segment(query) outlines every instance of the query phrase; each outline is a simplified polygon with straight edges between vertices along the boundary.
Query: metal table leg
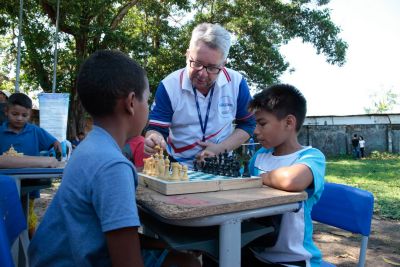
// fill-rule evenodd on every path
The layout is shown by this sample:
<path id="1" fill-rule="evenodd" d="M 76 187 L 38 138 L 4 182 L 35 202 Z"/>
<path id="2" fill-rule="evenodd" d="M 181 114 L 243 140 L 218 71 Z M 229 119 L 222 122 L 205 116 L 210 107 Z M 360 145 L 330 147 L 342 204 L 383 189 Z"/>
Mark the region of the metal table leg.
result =
<path id="1" fill-rule="evenodd" d="M 240 267 L 241 263 L 241 220 L 235 219 L 227 221 L 220 225 L 219 236 L 219 240 L 220 244 L 219 249 L 219 262 L 221 267 Z"/>

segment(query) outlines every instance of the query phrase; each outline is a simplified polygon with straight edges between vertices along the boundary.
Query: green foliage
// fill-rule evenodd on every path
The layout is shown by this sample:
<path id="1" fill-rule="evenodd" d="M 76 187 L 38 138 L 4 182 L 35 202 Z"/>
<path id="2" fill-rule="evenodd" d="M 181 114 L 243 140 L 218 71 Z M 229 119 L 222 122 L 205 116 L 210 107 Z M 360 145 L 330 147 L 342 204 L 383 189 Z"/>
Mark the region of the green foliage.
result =
<path id="1" fill-rule="evenodd" d="M 367 114 L 378 113 L 380 114 L 392 111 L 395 106 L 399 103 L 399 98 L 400 94 L 395 92 L 392 88 L 388 90 L 378 90 L 380 91 L 374 93 L 370 96 L 371 100 L 371 104 L 370 107 L 364 107 L 364 109 Z"/>
<path id="2" fill-rule="evenodd" d="M 143 65 L 148 72 L 150 87 L 153 93 L 161 79 L 172 71 L 185 66 L 185 54 L 193 27 L 200 22 L 220 23 L 233 33 L 234 42 L 230 52 L 228 65 L 244 74 L 248 79 L 249 83 L 261 88 L 279 80 L 279 76 L 290 66 L 279 52 L 279 47 L 295 37 L 313 44 L 318 54 L 323 53 L 330 64 L 342 65 L 345 61 L 346 43 L 339 38 L 340 29 L 331 22 L 329 10 L 323 7 L 329 0 L 302 0 L 280 1 L 244 0 L 231 1 L 213 0 L 190 1 L 186 0 L 147 1 L 131 0 L 78 0 L 74 1 L 61 1 L 59 25 L 57 79 L 57 92 L 71 92 L 70 123 L 73 129 L 71 134 L 82 129 L 84 125 L 83 110 L 76 96 L 75 80 L 81 62 L 97 49 L 118 49 L 127 53 Z M 22 86 L 34 89 L 40 87 L 47 92 L 51 91 L 52 84 L 55 23 L 56 19 L 56 0 L 24 0 L 22 63 Z M 7 34 L 15 40 L 17 36 L 19 1 L 7 1 L 0 9 L 0 34 Z M 6 52 L 7 55 L 16 55 L 16 47 L 12 44 Z"/>
<path id="3" fill-rule="evenodd" d="M 374 212 L 384 218 L 400 220 L 400 180 L 398 175 L 398 171 L 400 167 L 400 156 L 386 153 L 371 153 L 375 155 L 363 160 L 358 160 L 338 158 L 327 160 L 326 181 L 347 184 L 353 186 L 372 192 L 374 195 L 375 201 Z"/>
<path id="4" fill-rule="evenodd" d="M 370 159 L 380 160 L 393 159 L 400 159 L 400 155 L 396 154 L 394 154 L 387 152 L 372 151 L 369 156 Z"/>

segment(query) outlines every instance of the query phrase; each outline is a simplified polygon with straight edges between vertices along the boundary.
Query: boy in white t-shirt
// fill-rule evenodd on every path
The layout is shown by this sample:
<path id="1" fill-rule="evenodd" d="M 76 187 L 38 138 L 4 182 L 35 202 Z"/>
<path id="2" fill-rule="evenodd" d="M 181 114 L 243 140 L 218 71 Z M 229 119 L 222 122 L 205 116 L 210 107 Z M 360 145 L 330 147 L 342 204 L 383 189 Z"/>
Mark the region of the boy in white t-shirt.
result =
<path id="1" fill-rule="evenodd" d="M 246 253 L 251 256 L 243 264 L 250 266 L 319 266 L 322 258 L 321 253 L 312 241 L 312 228 L 311 211 L 312 207 L 319 199 L 322 193 L 324 185 L 325 163 L 325 156 L 317 149 L 300 145 L 297 136 L 304 121 L 306 113 L 306 100 L 299 90 L 290 85 L 278 84 L 269 87 L 254 96 L 248 108 L 255 113 L 257 125 L 254 134 L 262 146 L 251 159 L 249 168 L 252 175 L 258 175 L 262 177 L 264 185 L 287 191 L 297 192 L 305 190 L 308 194 L 308 199 L 304 201 L 298 211 L 286 213 L 282 217 L 278 236 L 275 244 L 271 247 L 249 247 L 251 253 Z"/>

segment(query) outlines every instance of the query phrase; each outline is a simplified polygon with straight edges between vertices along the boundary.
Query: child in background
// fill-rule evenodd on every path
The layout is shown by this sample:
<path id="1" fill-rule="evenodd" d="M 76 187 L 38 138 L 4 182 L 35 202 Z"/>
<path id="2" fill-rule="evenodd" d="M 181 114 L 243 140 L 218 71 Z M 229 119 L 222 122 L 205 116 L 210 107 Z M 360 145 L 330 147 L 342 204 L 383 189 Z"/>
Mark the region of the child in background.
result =
<path id="1" fill-rule="evenodd" d="M 306 113 L 306 99 L 294 86 L 282 84 L 276 84 L 255 95 L 248 108 L 255 113 L 257 126 L 254 132 L 258 141 L 262 146 L 251 159 L 249 166 L 252 175 L 262 176 L 264 185 L 282 190 L 294 192 L 307 191 L 308 198 L 297 212 L 290 212 L 283 215 L 277 240 L 273 247 L 250 247 L 247 254 L 246 266 L 268 266 L 268 264 L 276 264 L 273 266 L 319 266 L 321 262 L 321 253 L 312 241 L 313 230 L 312 226 L 311 213 L 312 206 L 318 201 L 323 191 L 325 170 L 325 157 L 318 149 L 304 146 L 298 143 L 297 135 L 304 121 Z"/>
<path id="2" fill-rule="evenodd" d="M 7 151 L 12 147 L 19 153 L 29 156 L 40 156 L 40 151 L 45 150 L 50 150 L 53 146 L 55 150 L 61 153 L 61 145 L 55 137 L 54 137 L 45 130 L 28 122 L 31 116 L 32 102 L 28 96 L 22 93 L 14 93 L 9 97 L 5 111 L 8 121 L 4 122 L 0 127 L 0 155 Z M 36 216 L 34 212 L 34 199 L 40 197 L 39 189 L 29 193 L 29 234 L 31 238 L 36 228 Z M 28 181 L 23 180 L 22 185 Z"/>
<path id="3" fill-rule="evenodd" d="M 145 72 L 137 63 L 121 52 L 115 51 L 98 51 L 92 55 L 82 64 L 77 81 L 77 92 L 84 108 L 93 118 L 94 126 L 85 139 L 76 149 L 65 168 L 61 184 L 43 219 L 30 245 L 28 252 L 31 267 L 42 266 L 114 266 L 143 266 L 143 262 L 148 266 L 200 266 L 196 259 L 190 255 L 176 252 L 170 253 L 165 249 L 155 250 L 141 250 L 138 229 L 140 224 L 135 197 L 135 191 L 137 184 L 137 176 L 134 166 L 120 151 L 128 138 L 140 135 L 147 121 L 148 111 L 149 83 Z M 165 248 L 165 244 L 160 242 L 156 244 Z"/>
<path id="4" fill-rule="evenodd" d="M 144 153 L 144 140 L 145 140 L 143 136 L 139 135 L 140 136 L 130 138 L 125 145 L 123 149 L 123 153 L 135 166 L 137 171 L 140 172 L 142 171 L 144 164 L 143 159 L 149 157 L 148 155 Z"/>

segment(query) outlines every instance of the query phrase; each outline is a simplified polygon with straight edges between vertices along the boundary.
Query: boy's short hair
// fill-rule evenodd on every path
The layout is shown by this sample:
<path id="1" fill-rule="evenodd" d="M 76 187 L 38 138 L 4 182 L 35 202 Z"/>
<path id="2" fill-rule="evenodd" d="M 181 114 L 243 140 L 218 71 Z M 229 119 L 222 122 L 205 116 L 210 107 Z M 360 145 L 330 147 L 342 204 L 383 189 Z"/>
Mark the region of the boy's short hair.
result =
<path id="1" fill-rule="evenodd" d="M 26 94 L 20 93 L 13 93 L 8 99 L 7 101 L 7 105 L 10 106 L 18 105 L 28 109 L 32 109 L 32 100 Z"/>
<path id="2" fill-rule="evenodd" d="M 298 89 L 291 85 L 287 84 L 276 84 L 270 86 L 253 96 L 253 99 L 250 101 L 249 106 L 250 111 L 261 110 L 272 113 L 280 120 L 284 118 L 289 115 L 292 115 L 296 117 L 297 124 L 296 125 L 296 131 L 299 131 L 304 121 L 306 114 L 307 109 L 306 106 L 306 100 L 302 93 Z"/>
<path id="3" fill-rule="evenodd" d="M 93 116 L 103 116 L 113 114 L 116 103 L 118 99 L 125 97 L 131 92 L 135 92 L 136 97 L 141 101 L 146 85 L 147 79 L 145 70 L 137 63 L 122 52 L 114 50 L 99 50 L 94 53 L 82 64 L 77 80 L 77 91 L 82 104 L 86 111 Z"/>

